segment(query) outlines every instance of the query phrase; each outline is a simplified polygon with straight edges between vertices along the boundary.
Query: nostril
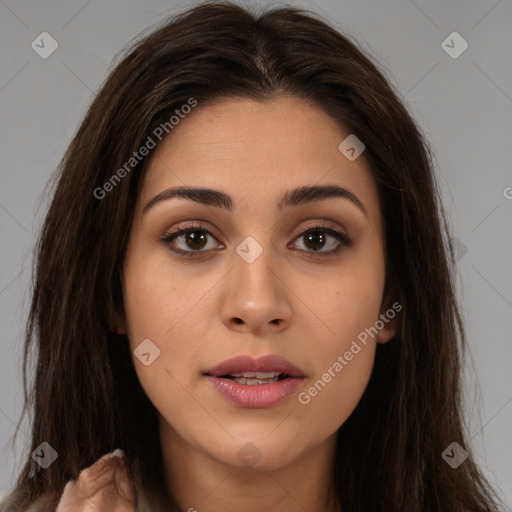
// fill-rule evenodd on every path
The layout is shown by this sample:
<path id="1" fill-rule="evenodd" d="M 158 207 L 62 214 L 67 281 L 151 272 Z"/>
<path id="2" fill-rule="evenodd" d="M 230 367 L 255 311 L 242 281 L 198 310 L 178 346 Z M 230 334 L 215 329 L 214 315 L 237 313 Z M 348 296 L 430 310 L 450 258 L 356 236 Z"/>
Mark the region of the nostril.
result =
<path id="1" fill-rule="evenodd" d="M 240 324 L 244 322 L 239 318 L 235 318 L 234 320 L 236 324 Z"/>

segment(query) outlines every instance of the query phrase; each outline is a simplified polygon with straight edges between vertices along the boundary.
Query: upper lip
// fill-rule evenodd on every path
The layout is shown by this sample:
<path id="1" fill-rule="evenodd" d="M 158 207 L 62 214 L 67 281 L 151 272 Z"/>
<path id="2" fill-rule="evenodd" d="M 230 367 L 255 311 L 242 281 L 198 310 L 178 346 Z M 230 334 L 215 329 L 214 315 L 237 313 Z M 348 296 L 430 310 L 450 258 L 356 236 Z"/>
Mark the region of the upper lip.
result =
<path id="1" fill-rule="evenodd" d="M 291 377 L 304 377 L 304 373 L 299 368 L 280 356 L 276 355 L 268 355 L 256 358 L 246 355 L 240 355 L 224 361 L 205 372 L 208 375 L 218 377 L 234 373 L 253 372 L 270 372 L 274 371 L 283 373 Z"/>

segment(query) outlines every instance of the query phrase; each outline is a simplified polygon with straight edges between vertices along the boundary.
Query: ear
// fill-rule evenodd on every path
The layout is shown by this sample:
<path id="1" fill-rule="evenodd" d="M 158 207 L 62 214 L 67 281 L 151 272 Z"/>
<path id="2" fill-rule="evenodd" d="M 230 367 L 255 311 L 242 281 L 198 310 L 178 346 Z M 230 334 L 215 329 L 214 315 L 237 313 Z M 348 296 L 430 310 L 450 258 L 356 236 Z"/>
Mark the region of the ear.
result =
<path id="1" fill-rule="evenodd" d="M 126 331 L 122 325 L 120 324 L 116 324 L 116 332 L 120 335 L 126 335 Z"/>
<path id="2" fill-rule="evenodd" d="M 397 301 L 391 303 L 391 301 L 384 301 L 380 311 L 379 318 L 376 323 L 376 325 L 379 329 L 376 342 L 381 344 L 386 343 L 394 338 L 397 332 L 400 319 L 400 313 L 404 307 Z"/>
<path id="3" fill-rule="evenodd" d="M 123 305 L 118 302 L 112 306 L 110 312 L 109 310 L 108 319 L 109 331 L 115 332 L 120 335 L 127 335 L 127 330 L 125 317 Z"/>
<path id="4" fill-rule="evenodd" d="M 113 331 L 120 335 L 125 335 L 127 334 L 126 330 L 125 323 L 121 317 L 116 313 L 112 315 L 110 322 L 109 321 L 110 326 L 109 330 Z"/>
<path id="5" fill-rule="evenodd" d="M 384 288 L 383 297 L 379 314 L 379 320 L 375 323 L 379 331 L 376 339 L 377 343 L 383 344 L 388 342 L 396 336 L 401 320 L 401 312 L 403 308 L 402 303 L 398 299 L 401 295 L 399 292 L 398 281 L 394 272 L 388 267 L 386 274 L 386 283 Z"/>

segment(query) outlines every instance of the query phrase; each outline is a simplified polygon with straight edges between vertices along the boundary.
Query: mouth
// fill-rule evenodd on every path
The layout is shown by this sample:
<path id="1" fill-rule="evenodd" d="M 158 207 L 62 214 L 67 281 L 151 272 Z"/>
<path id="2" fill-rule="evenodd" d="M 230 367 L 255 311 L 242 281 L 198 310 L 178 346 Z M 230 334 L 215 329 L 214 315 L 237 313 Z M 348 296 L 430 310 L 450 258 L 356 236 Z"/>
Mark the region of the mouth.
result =
<path id="1" fill-rule="evenodd" d="M 230 379 L 240 384 L 249 385 L 254 385 L 267 384 L 288 378 L 303 378 L 304 374 L 299 368 L 280 356 L 276 355 L 267 355 L 256 359 L 246 355 L 241 355 L 226 360 L 205 372 L 205 375 L 222 378 Z"/>
<path id="2" fill-rule="evenodd" d="M 290 376 L 284 373 L 276 371 L 271 371 L 267 372 L 239 372 L 223 375 L 219 377 L 229 379 L 238 384 L 247 385 L 256 385 L 269 384 L 283 380 L 290 377 Z"/>
<path id="3" fill-rule="evenodd" d="M 305 377 L 304 373 L 297 367 L 288 361 L 277 355 L 268 355 L 257 359 L 247 356 L 239 356 L 225 361 L 203 373 L 216 391 L 225 399 L 239 407 L 250 408 L 263 408 L 275 405 L 296 392 Z"/>

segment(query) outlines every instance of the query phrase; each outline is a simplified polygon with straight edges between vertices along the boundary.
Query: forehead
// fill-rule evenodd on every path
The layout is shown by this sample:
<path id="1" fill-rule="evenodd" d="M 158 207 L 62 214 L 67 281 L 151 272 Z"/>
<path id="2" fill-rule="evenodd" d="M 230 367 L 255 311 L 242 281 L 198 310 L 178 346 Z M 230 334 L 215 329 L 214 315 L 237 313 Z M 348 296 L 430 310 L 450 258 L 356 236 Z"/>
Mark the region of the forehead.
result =
<path id="1" fill-rule="evenodd" d="M 260 101 L 239 98 L 225 99 L 204 107 L 199 104 L 191 113 L 185 116 L 154 152 L 141 190 L 141 201 L 145 204 L 156 194 L 171 186 L 206 186 L 226 191 L 234 198 L 236 209 L 238 200 L 242 203 L 253 201 L 277 202 L 284 192 L 294 187 L 336 183 L 354 192 L 371 208 L 378 200 L 377 191 L 368 166 L 363 156 L 351 161 L 340 152 L 339 145 L 350 133 L 318 107 L 296 97 L 282 96 L 270 100 Z"/>

